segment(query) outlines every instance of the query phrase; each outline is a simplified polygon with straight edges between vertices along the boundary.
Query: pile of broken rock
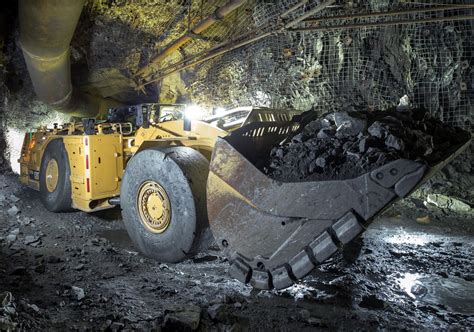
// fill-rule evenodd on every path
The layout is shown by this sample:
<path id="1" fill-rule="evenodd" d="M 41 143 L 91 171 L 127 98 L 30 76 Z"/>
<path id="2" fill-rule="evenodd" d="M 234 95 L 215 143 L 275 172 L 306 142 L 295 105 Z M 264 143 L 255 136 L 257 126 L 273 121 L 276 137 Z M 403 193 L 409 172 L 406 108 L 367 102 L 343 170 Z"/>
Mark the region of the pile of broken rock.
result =
<path id="1" fill-rule="evenodd" d="M 294 135 L 272 149 L 263 172 L 276 180 L 284 182 L 338 180 L 353 178 L 361 175 L 396 159 L 407 159 L 420 161 L 432 165 L 442 160 L 449 155 L 451 149 L 467 141 L 469 134 L 461 129 L 449 126 L 432 117 L 422 109 L 404 110 L 393 109 L 385 111 L 337 112 L 328 114 L 321 118 L 310 122 L 305 125 Z"/>
<path id="2" fill-rule="evenodd" d="M 21 216 L 21 211 L 17 206 L 20 200 L 17 196 L 13 194 L 7 195 L 0 193 L 0 207 L 5 210 L 10 219 L 8 231 L 7 235 L 4 237 L 0 231 L 0 241 L 6 241 L 8 244 L 13 245 L 18 244 L 17 241 L 22 235 L 22 242 L 26 245 L 34 247 L 41 245 L 41 239 L 42 235 L 41 231 L 36 232 L 33 234 L 25 235 L 21 234 L 19 226 L 27 226 L 29 225 L 34 226 L 35 219 L 25 216 Z M 33 226 L 32 230 L 35 228 Z"/>

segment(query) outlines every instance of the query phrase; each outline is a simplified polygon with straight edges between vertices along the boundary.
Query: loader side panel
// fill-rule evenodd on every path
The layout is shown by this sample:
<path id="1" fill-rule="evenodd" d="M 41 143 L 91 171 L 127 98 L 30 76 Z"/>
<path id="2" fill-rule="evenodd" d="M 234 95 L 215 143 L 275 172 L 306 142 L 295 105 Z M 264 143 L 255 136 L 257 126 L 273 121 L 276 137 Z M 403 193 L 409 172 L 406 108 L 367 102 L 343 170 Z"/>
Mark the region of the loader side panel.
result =
<path id="1" fill-rule="evenodd" d="M 121 137 L 120 135 L 98 135 L 89 137 L 90 147 L 89 146 L 90 160 L 91 186 L 91 193 L 94 198 L 99 198 L 110 197 L 118 195 L 120 190 L 120 183 L 123 176 L 124 165 L 123 160 L 123 151 Z"/>
<path id="2" fill-rule="evenodd" d="M 107 202 L 108 198 L 114 197 L 120 195 L 120 184 L 123 174 L 124 165 L 122 139 L 120 135 L 114 135 L 69 136 L 64 137 L 65 146 L 68 153 L 71 170 L 71 178 L 73 207 L 88 212 L 112 207 Z"/>

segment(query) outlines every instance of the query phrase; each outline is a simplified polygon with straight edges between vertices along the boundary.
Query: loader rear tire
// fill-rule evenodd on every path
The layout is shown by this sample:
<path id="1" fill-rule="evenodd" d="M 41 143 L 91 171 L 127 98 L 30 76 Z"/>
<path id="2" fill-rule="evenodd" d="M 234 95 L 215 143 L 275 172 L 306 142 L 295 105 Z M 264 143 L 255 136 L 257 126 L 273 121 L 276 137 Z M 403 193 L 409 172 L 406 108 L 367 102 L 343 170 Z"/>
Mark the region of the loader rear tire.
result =
<path id="1" fill-rule="evenodd" d="M 44 152 L 41 163 L 39 177 L 39 184 L 41 201 L 48 210 L 52 212 L 63 212 L 70 211 L 72 204 L 70 174 L 70 166 L 67 152 L 61 139 L 56 139 L 50 142 L 49 142 Z"/>
<path id="2" fill-rule="evenodd" d="M 206 185 L 209 169 L 209 162 L 198 151 L 185 147 L 173 147 L 171 148 L 151 148 L 138 153 L 127 164 L 121 187 L 121 203 L 125 225 L 129 235 L 136 246 L 145 255 L 163 262 L 179 262 L 207 248 L 213 238 L 209 228 L 206 203 Z"/>

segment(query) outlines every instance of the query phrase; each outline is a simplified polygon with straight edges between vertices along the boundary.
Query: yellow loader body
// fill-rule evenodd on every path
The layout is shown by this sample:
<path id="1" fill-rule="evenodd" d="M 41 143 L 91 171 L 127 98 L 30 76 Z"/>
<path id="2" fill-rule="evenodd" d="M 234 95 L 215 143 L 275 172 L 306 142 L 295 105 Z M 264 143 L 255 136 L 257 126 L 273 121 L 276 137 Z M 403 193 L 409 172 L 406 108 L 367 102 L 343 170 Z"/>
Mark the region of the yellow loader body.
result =
<path id="1" fill-rule="evenodd" d="M 232 112 L 228 117 L 238 114 L 241 120 L 237 126 L 234 122 L 224 129 L 204 121 L 192 121 L 189 129 L 185 127 L 185 119 L 158 122 L 153 122 L 148 126 L 134 126 L 131 122 L 117 123 L 108 122 L 94 125 L 93 134 L 88 135 L 84 123 L 69 123 L 61 126 L 55 125 L 53 129 L 41 128 L 35 132 L 26 134 L 19 161 L 21 170 L 20 177 L 21 182 L 35 190 L 40 190 L 40 172 L 43 155 L 48 144 L 54 140 L 62 140 L 67 153 L 69 164 L 72 201 L 72 208 L 87 212 L 97 211 L 114 207 L 109 199 L 120 196 L 120 188 L 125 168 L 130 158 L 140 151 L 156 147 L 180 146 L 189 147 L 201 153 L 210 162 L 215 143 L 218 137 L 225 137 L 231 131 L 245 124 L 257 121 L 276 121 L 276 113 L 280 118 L 282 112 L 265 109 L 255 109 L 249 108 Z M 46 176 L 53 180 L 58 175 L 50 171 Z M 288 112 L 287 121 L 292 116 Z"/>
<path id="2" fill-rule="evenodd" d="M 98 134 L 93 135 L 75 134 L 77 130 L 81 131 L 80 127 L 73 128 L 76 124 L 68 124 L 63 128 L 49 129 L 43 128 L 34 133 L 26 134 L 20 161 L 21 171 L 20 178 L 21 182 L 35 190 L 39 190 L 39 175 L 42 158 L 45 149 L 52 140 L 62 139 L 68 155 L 71 173 L 70 178 L 72 193 L 72 207 L 85 212 L 91 212 L 110 208 L 115 206 L 109 203 L 109 199 L 120 195 L 120 185 L 127 162 L 134 154 L 149 147 L 181 145 L 190 147 L 199 151 L 209 160 L 217 137 L 224 137 L 227 132 L 203 122 L 193 122 L 192 131 L 187 132 L 183 131 L 183 120 L 165 122 L 159 126 L 145 129 L 140 127 L 133 135 L 125 136 L 121 133 L 119 127 L 115 127 L 111 133 L 106 133 L 100 129 Z"/>

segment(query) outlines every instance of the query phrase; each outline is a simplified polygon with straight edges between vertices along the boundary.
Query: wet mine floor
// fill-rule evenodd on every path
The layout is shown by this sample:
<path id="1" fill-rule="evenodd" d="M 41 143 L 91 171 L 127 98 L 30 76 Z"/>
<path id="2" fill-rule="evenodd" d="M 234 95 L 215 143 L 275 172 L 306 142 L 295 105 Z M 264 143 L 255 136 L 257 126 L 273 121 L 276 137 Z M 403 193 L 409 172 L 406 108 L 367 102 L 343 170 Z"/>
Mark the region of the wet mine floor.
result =
<path id="1" fill-rule="evenodd" d="M 433 217 L 429 210 L 403 210 L 405 205 L 398 205 L 372 224 L 359 240 L 321 266 L 299 284 L 282 291 L 257 291 L 230 278 L 227 273 L 228 264 L 215 247 L 197 257 L 178 264 L 164 264 L 141 256 L 130 241 L 121 221 L 119 209 L 93 214 L 78 212 L 56 214 L 48 212 L 41 204 L 38 193 L 20 186 L 15 176 L 0 176 L 0 294 L 0 326 L 15 326 L 30 329 L 100 329 L 119 330 L 123 328 L 152 329 L 180 327 L 204 330 L 305 330 L 446 329 L 451 328 L 468 329 L 474 326 L 474 276 L 473 268 L 474 230 L 471 218 Z M 14 205 L 19 211 L 11 210 Z"/>

